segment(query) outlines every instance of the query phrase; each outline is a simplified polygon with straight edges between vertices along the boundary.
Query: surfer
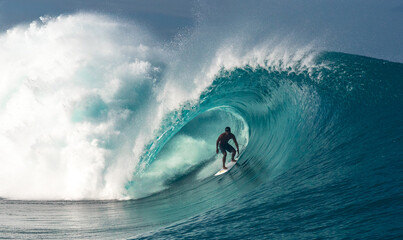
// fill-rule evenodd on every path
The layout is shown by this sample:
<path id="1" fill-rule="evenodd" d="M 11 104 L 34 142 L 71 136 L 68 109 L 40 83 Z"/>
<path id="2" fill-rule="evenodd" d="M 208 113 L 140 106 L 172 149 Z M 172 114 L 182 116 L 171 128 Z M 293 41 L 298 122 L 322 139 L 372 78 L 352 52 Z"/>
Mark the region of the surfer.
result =
<path id="1" fill-rule="evenodd" d="M 225 130 L 225 132 L 221 134 L 218 138 L 216 142 L 216 152 L 218 155 L 220 149 L 223 154 L 223 169 L 227 169 L 225 166 L 226 158 L 227 154 L 226 150 L 227 151 L 232 153 L 232 160 L 230 161 L 236 162 L 235 158 L 236 152 L 237 152 L 239 156 L 239 149 L 237 141 L 234 134 L 231 133 L 231 131 L 230 127 L 226 127 Z M 230 139 L 234 139 L 233 140 L 237 149 L 235 152 L 235 150 L 228 142 Z"/>

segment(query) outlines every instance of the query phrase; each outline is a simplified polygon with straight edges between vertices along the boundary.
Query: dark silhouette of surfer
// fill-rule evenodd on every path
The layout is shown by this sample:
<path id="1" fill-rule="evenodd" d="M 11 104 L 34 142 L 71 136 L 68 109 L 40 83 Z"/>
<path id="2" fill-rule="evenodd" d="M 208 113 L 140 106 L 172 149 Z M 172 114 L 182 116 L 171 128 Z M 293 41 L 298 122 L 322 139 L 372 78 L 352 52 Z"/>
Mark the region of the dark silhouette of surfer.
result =
<path id="1" fill-rule="evenodd" d="M 236 162 L 235 158 L 236 152 L 237 152 L 239 156 L 239 149 L 237 141 L 234 134 L 231 133 L 231 131 L 230 127 L 226 127 L 225 130 L 225 132 L 221 134 L 218 138 L 216 142 L 216 152 L 218 155 L 220 149 L 223 154 L 223 169 L 227 169 L 225 166 L 226 157 L 227 155 L 227 151 L 232 153 L 232 160 L 230 161 Z M 228 142 L 230 139 L 234 139 L 233 140 L 237 149 L 235 152 L 235 150 Z"/>

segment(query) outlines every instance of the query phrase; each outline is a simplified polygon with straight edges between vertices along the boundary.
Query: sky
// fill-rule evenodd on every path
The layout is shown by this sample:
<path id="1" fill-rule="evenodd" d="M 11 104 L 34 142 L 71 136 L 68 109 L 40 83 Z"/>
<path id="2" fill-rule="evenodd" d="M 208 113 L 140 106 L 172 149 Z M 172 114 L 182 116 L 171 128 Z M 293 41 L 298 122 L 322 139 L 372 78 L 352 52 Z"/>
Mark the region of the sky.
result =
<path id="1" fill-rule="evenodd" d="M 242 27 L 255 30 L 256 38 L 269 38 L 275 35 L 290 35 L 302 42 L 316 41 L 318 46 L 327 50 L 351 53 L 394 61 L 403 62 L 403 0 L 340 0 L 336 1 L 324 0 L 308 0 L 304 1 L 292 0 L 231 1 L 227 0 L 216 1 L 204 0 L 113 0 L 71 0 L 67 1 L 55 0 L 0 0 L 0 31 L 4 31 L 17 24 L 33 22 L 43 15 L 56 16 L 63 14 L 73 14 L 79 12 L 92 12 L 105 14 L 137 23 L 144 26 L 156 36 L 163 40 L 171 40 L 184 29 L 201 28 L 205 30 L 219 28 L 224 30 L 214 32 L 235 32 Z"/>
<path id="2" fill-rule="evenodd" d="M 70 0 L 66 1 L 62 0 L 0 0 L 0 30 L 4 31 L 14 25 L 22 23 L 28 23 L 33 21 L 44 15 L 55 16 L 62 14 L 73 14 L 79 12 L 92 12 L 111 15 L 112 16 L 134 21 L 150 29 L 158 36 L 164 38 L 171 38 L 176 34 L 179 29 L 192 26 L 194 22 L 192 12 L 192 8 L 195 3 L 191 0 L 176 0 L 172 1 L 160 0 L 89 0 Z"/>

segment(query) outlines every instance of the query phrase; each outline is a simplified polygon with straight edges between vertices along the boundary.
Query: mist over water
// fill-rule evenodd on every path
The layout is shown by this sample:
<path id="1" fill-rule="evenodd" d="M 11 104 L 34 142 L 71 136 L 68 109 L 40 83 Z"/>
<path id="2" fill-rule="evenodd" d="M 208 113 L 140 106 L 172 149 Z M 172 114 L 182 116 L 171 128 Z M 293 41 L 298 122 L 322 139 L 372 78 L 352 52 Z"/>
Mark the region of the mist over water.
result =
<path id="1" fill-rule="evenodd" d="M 127 184 L 135 172 L 141 172 L 155 157 L 164 144 L 158 145 L 152 142 L 160 138 L 171 138 L 170 134 L 180 129 L 186 121 L 197 115 L 189 116 L 182 111 L 198 112 L 199 95 L 210 85 L 221 69 L 231 69 L 248 65 L 256 67 L 262 65 L 280 69 L 306 67 L 313 56 L 308 47 L 295 52 L 287 50 L 282 46 L 268 46 L 263 44 L 241 48 L 242 41 L 228 45 L 226 40 L 208 52 L 202 51 L 211 41 L 195 47 L 206 36 L 196 32 L 188 38 L 193 42 L 183 42 L 184 50 L 171 45 L 165 46 L 155 40 L 141 27 L 104 16 L 83 13 L 52 18 L 44 17 L 27 25 L 14 27 L 1 35 L 3 85 L 1 89 L 1 137 L 3 164 L 1 175 L 2 186 L 0 190 L 2 197 L 18 199 L 116 199 L 137 197 L 126 193 Z M 298 67 L 293 64 L 302 58 L 307 62 Z M 211 138 L 208 143 L 210 152 L 214 142 Z M 214 134 L 220 133 L 216 127 Z"/>

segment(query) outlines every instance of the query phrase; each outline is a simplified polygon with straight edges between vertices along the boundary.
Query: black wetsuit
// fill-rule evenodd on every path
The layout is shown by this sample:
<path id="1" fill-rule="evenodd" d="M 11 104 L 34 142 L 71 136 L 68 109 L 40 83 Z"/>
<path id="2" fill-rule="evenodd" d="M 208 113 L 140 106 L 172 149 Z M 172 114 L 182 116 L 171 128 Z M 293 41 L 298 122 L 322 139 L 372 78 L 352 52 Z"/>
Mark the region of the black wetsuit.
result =
<path id="1" fill-rule="evenodd" d="M 225 133 L 221 134 L 219 138 L 220 138 L 219 149 L 224 155 L 225 151 L 232 152 L 236 150 L 228 143 L 229 140 L 233 138 L 235 139 L 235 136 L 231 133 L 228 134 Z"/>

